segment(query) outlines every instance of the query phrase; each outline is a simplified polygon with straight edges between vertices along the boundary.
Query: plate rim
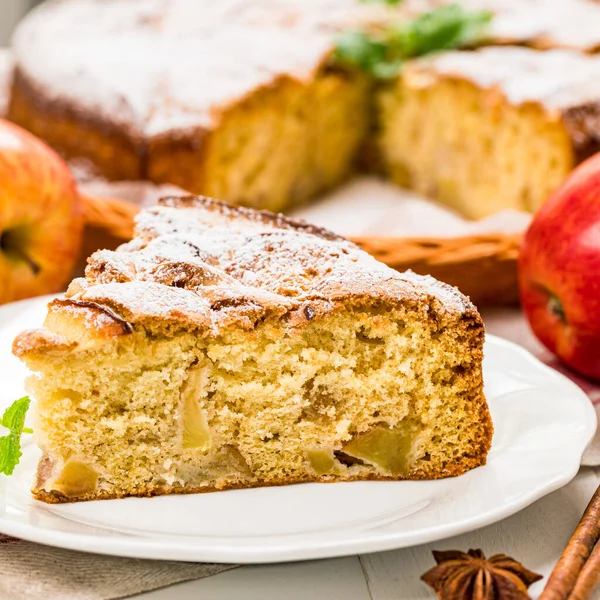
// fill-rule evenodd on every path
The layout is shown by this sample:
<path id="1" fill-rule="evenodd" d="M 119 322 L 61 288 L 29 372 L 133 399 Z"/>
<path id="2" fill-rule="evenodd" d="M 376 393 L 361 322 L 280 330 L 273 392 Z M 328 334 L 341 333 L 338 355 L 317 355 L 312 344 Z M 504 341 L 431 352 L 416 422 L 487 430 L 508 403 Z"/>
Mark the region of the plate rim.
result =
<path id="1" fill-rule="evenodd" d="M 230 544 L 214 548 L 204 547 L 198 548 L 198 537 L 178 538 L 155 534 L 151 537 L 122 532 L 122 537 L 97 537 L 91 534 L 59 531 L 13 520 L 9 517 L 0 516 L 0 532 L 28 541 L 71 550 L 132 558 L 239 564 L 260 564 L 331 558 L 398 549 L 438 541 L 484 527 L 517 513 L 539 499 L 569 483 L 579 470 L 583 453 L 596 432 L 597 416 L 592 404 L 585 392 L 572 380 L 543 363 L 526 349 L 511 341 L 486 333 L 486 342 L 506 348 L 522 356 L 529 364 L 570 388 L 569 401 L 577 402 L 584 408 L 585 431 L 582 435 L 578 454 L 573 452 L 568 469 L 566 463 L 562 473 L 520 495 L 517 499 L 483 511 L 475 517 L 428 527 L 412 532 L 395 532 L 369 533 L 366 539 L 361 531 L 349 539 L 312 540 L 284 546 L 270 545 L 266 549 L 256 544 L 239 547 L 233 539 Z M 0 307 L 0 329 L 9 322 L 3 317 L 6 310 L 46 302 L 55 296 L 44 296 L 8 304 Z M 0 494 L 5 494 L 6 478 L 0 484 Z"/>

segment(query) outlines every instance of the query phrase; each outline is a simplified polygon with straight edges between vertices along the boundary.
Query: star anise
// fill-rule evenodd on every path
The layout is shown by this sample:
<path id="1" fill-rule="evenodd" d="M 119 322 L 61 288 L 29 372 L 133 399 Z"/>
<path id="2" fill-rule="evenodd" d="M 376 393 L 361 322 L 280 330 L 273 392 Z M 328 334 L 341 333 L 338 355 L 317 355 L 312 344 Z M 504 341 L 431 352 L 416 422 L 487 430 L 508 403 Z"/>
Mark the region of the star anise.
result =
<path id="1" fill-rule="evenodd" d="M 440 600 L 526 600 L 530 598 L 527 592 L 529 586 L 543 577 L 531 571 L 509 556 L 502 554 L 498 554 L 486 559 L 482 551 L 469 549 L 468 554 L 460 551 L 432 551 L 438 565 L 422 575 L 421 579 L 434 590 Z"/>

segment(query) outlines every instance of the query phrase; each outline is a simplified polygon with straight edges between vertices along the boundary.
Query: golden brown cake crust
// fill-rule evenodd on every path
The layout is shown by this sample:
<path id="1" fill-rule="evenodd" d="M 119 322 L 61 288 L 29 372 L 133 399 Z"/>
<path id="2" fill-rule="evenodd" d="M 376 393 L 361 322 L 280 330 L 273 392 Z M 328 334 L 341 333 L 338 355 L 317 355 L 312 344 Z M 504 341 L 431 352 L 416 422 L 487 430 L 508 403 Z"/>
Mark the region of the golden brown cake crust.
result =
<path id="1" fill-rule="evenodd" d="M 89 259 L 85 278 L 73 281 L 65 297 L 49 304 L 49 314 L 66 310 L 75 316 L 95 310 L 84 321 L 86 327 L 100 335 L 109 320 L 124 334 L 139 327 L 151 332 L 190 330 L 200 335 L 214 336 L 230 327 L 249 329 L 268 317 L 285 318 L 291 326 L 301 326 L 319 316 L 336 310 L 349 301 L 356 306 L 374 306 L 383 302 L 431 310 L 431 319 L 454 320 L 458 317 L 475 327 L 481 327 L 481 320 L 473 304 L 457 290 L 426 276 L 397 272 L 378 262 L 352 243 L 329 231 L 277 214 L 238 207 L 207 198 L 206 197 L 163 198 L 156 208 L 143 211 L 138 219 L 135 239 L 114 251 L 98 251 Z M 20 357 L 51 351 L 70 350 L 72 342 L 59 339 L 53 331 L 24 332 L 14 342 L 13 351 Z"/>
<path id="2" fill-rule="evenodd" d="M 13 74 L 12 82 L 7 111 L 8 118 L 46 141 L 67 158 L 85 157 L 91 160 L 99 172 L 110 179 L 119 180 L 140 180 L 145 178 L 147 150 L 140 137 L 133 129 L 119 126 L 91 111 L 73 104 L 62 98 L 49 98 L 17 67 Z"/>

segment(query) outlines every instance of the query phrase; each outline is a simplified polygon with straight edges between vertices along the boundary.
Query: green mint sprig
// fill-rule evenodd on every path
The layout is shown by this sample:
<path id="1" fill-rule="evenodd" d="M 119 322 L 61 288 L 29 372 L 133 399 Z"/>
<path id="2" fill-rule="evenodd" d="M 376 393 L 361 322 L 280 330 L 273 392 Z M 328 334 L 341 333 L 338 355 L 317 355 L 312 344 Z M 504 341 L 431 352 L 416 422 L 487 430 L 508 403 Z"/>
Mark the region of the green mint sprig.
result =
<path id="1" fill-rule="evenodd" d="M 492 16 L 489 12 L 468 10 L 457 4 L 448 4 L 422 14 L 406 22 L 392 23 L 367 30 L 344 31 L 338 36 L 334 56 L 336 62 L 356 67 L 378 79 L 388 79 L 397 75 L 406 60 L 443 50 L 472 46 L 482 39 Z"/>
<path id="2" fill-rule="evenodd" d="M 25 417 L 31 401 L 27 395 L 15 401 L 4 413 L 0 421 L 0 425 L 8 429 L 8 433 L 0 438 L 0 473 L 11 476 L 22 455 L 21 448 L 21 437 L 22 433 L 32 433 L 32 430 L 24 427 Z"/>

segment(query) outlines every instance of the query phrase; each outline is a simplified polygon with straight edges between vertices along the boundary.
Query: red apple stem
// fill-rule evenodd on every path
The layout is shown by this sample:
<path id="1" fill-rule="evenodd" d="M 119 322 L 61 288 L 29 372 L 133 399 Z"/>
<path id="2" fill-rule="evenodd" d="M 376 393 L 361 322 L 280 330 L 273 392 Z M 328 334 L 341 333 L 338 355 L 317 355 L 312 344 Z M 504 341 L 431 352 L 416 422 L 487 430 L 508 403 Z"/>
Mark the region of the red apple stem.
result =
<path id="1" fill-rule="evenodd" d="M 559 298 L 555 294 L 550 293 L 548 300 L 548 310 L 562 322 L 565 323 L 567 321 L 563 305 Z"/>
<path id="2" fill-rule="evenodd" d="M 26 263 L 30 268 L 34 275 L 37 275 L 41 269 L 38 263 L 37 263 L 25 252 L 21 248 L 12 238 L 11 231 L 7 230 L 0 235 L 0 250 L 16 259 Z"/>

